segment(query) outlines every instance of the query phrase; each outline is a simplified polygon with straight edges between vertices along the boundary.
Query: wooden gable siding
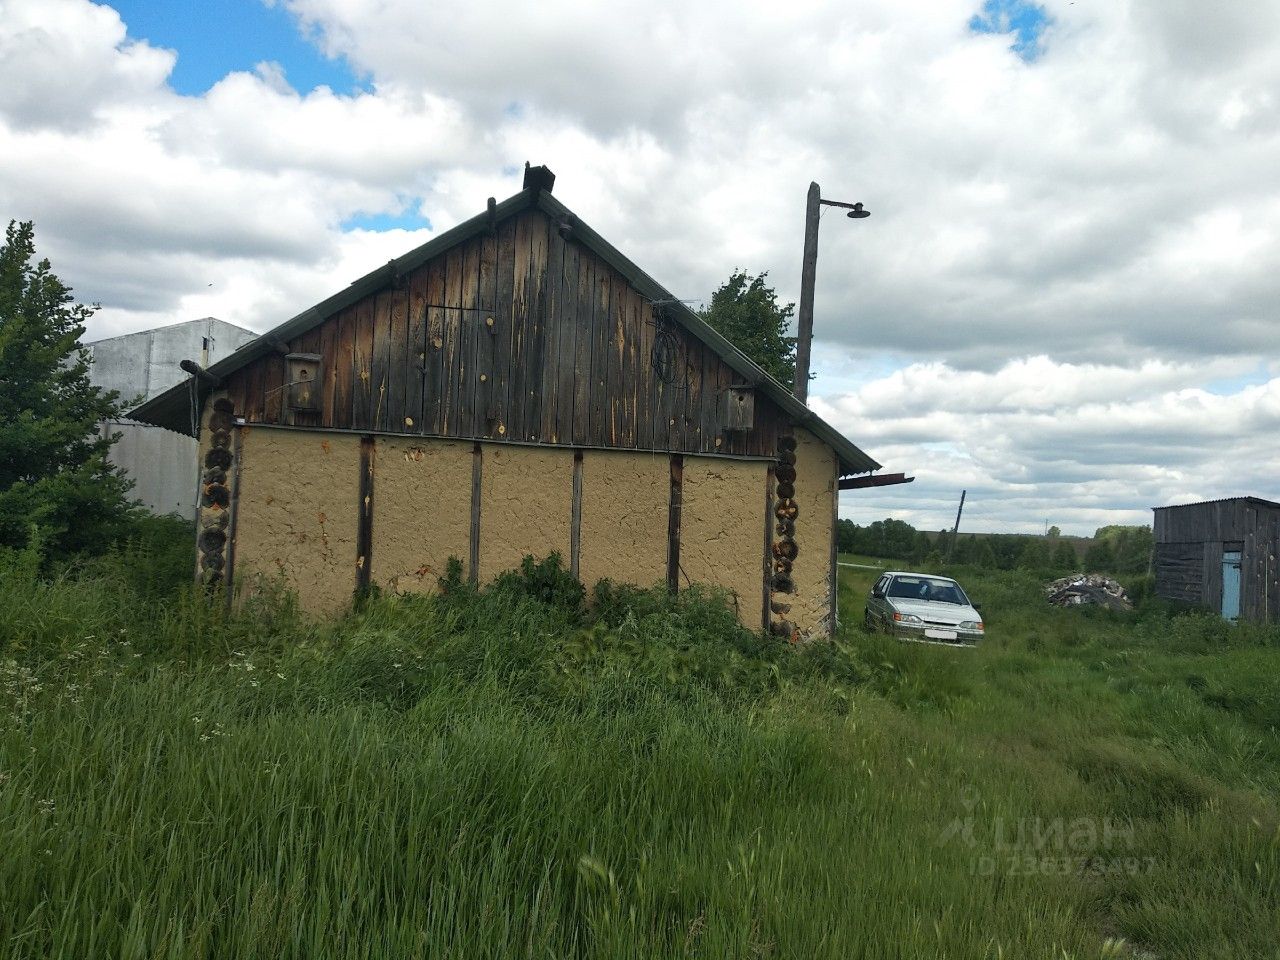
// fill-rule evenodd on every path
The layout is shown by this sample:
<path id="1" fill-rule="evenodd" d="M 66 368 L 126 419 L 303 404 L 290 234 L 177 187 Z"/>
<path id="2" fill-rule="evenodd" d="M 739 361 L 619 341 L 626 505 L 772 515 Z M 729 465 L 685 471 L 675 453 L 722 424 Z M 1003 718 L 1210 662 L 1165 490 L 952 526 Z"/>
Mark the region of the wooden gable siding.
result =
<path id="1" fill-rule="evenodd" d="M 380 291 L 365 297 L 286 345 L 289 351 L 321 355 L 322 398 L 318 413 L 289 412 L 285 404 L 286 368 L 282 351 L 258 359 L 227 377 L 229 395 L 247 421 L 349 430 L 743 456 L 773 457 L 784 413 L 762 395 L 757 398 L 753 430 L 729 433 L 719 429 L 720 394 L 739 378 L 721 358 L 639 293 L 620 273 L 585 247 L 564 239 L 543 212 L 530 209 L 499 223 L 495 232 L 461 243 Z M 667 380 L 658 376 L 652 358 L 660 325 L 678 345 Z"/>

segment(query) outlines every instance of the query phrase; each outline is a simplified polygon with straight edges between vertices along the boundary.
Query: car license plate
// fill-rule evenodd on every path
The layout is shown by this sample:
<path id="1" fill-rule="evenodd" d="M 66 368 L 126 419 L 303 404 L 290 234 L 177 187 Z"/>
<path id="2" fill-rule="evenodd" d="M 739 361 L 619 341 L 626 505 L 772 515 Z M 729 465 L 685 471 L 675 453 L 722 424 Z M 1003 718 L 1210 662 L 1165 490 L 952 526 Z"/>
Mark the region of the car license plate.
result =
<path id="1" fill-rule="evenodd" d="M 924 632 L 926 637 L 934 639 L 949 640 L 953 640 L 957 639 L 957 634 L 955 630 L 927 629 Z"/>

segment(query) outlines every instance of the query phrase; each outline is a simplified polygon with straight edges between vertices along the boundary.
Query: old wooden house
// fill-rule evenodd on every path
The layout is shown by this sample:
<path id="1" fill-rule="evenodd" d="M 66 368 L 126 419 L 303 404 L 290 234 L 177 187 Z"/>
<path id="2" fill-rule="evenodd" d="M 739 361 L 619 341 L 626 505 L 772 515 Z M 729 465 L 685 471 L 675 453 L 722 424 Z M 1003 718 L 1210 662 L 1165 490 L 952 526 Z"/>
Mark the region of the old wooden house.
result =
<path id="1" fill-rule="evenodd" d="M 259 577 L 283 577 L 310 611 L 336 610 L 367 584 L 391 591 L 432 590 L 451 556 L 460 559 L 472 581 L 484 582 L 531 555 L 559 552 L 568 567 L 588 586 L 603 578 L 642 585 L 703 583 L 729 590 L 745 625 L 791 635 L 829 630 L 837 617 L 834 525 L 839 487 L 879 483 L 879 464 L 805 406 L 552 196 L 551 171 L 527 169 L 524 190 L 351 284 L 211 367 L 184 365 L 194 376 L 134 411 L 137 419 L 189 434 L 198 425 L 204 482 L 196 557 L 201 578 L 247 586 Z"/>
<path id="2" fill-rule="evenodd" d="M 1267 623 L 1276 622 L 1280 605 L 1280 565 L 1276 564 L 1280 547 L 1280 503 L 1254 497 L 1241 497 L 1154 509 L 1154 566 L 1156 594 L 1162 598 L 1205 607 L 1227 618 Z"/>

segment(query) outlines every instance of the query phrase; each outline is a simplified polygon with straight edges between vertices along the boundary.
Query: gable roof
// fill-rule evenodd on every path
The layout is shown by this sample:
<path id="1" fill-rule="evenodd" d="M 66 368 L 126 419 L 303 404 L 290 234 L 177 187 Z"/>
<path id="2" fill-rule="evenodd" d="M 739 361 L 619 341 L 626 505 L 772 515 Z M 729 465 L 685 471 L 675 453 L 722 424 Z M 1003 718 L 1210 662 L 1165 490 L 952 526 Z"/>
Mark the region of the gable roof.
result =
<path id="1" fill-rule="evenodd" d="M 83 345 L 89 347 L 112 342 L 152 335 L 162 332 L 168 332 L 182 330 L 197 325 L 204 325 L 211 328 L 215 325 L 221 330 L 246 334 L 253 338 L 259 336 L 256 332 L 212 316 L 208 316 L 144 329 L 97 339 L 90 341 L 85 341 Z"/>
<path id="2" fill-rule="evenodd" d="M 1270 500 L 1258 497 L 1246 495 L 1242 496 L 1222 498 L 1204 501 L 1200 501 L 1184 504 L 1177 504 L 1151 508 L 1156 511 L 1163 510 L 1176 510 L 1188 507 L 1198 507 L 1223 503 L 1242 502 L 1247 502 L 1257 506 L 1274 509 L 1280 509 L 1280 503 Z"/>
<path id="3" fill-rule="evenodd" d="M 648 300 L 663 302 L 669 316 L 712 350 L 745 381 L 775 402 L 794 422 L 832 446 L 840 460 L 842 474 L 867 473 L 882 466 L 832 427 L 674 296 L 543 189 L 531 186 L 443 233 L 415 249 L 356 280 L 345 289 L 306 310 L 209 367 L 208 373 L 221 379 L 273 351 L 277 343 L 293 339 L 311 330 L 329 317 L 414 270 L 458 244 L 489 230 L 492 225 L 534 207 L 571 232 L 572 242 L 581 243 L 616 270 Z M 185 381 L 134 409 L 129 417 L 182 433 L 191 433 L 191 390 Z"/>

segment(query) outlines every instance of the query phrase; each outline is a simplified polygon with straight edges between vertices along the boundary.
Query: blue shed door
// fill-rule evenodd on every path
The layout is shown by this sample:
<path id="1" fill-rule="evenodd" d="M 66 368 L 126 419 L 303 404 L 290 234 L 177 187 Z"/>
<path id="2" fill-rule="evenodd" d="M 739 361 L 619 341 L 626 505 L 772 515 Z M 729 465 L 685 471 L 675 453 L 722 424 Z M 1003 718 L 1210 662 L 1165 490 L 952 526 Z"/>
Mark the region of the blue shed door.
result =
<path id="1" fill-rule="evenodd" d="M 1224 551 L 1222 559 L 1222 579 L 1223 585 L 1221 614 L 1224 618 L 1235 620 L 1239 617 L 1240 605 L 1241 551 Z"/>

